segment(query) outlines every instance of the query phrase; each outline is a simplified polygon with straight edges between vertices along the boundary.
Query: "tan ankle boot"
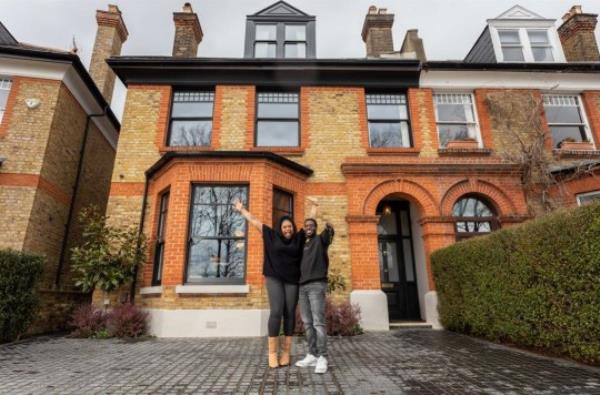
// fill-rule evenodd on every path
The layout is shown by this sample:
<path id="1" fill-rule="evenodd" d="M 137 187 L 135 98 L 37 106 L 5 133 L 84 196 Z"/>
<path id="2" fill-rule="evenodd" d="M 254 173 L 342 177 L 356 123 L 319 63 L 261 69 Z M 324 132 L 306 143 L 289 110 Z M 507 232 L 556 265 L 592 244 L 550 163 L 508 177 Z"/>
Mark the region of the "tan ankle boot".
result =
<path id="1" fill-rule="evenodd" d="M 278 337 L 269 337 L 268 340 L 268 355 L 269 367 L 272 368 L 277 368 L 278 366 L 277 356 L 278 352 Z"/>
<path id="2" fill-rule="evenodd" d="M 290 353 L 293 336 L 285 336 L 284 339 L 283 343 L 282 350 L 279 361 L 279 365 L 284 366 L 286 366 L 290 364 Z"/>

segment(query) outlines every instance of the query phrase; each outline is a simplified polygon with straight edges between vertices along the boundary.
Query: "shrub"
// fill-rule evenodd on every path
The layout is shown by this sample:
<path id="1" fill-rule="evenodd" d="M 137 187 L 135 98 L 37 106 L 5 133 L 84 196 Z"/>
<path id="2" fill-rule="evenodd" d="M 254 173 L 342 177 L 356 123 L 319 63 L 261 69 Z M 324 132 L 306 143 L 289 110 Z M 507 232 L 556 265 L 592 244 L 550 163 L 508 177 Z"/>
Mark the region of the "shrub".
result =
<path id="1" fill-rule="evenodd" d="M 526 347 L 531 347 L 566 356 L 588 363 L 600 363 L 600 339 L 597 332 L 600 327 L 600 202 L 586 207 L 560 211 L 515 227 L 499 231 L 487 236 L 458 243 L 433 253 L 431 259 L 439 300 L 439 311 L 442 324 L 448 329 L 484 337 L 496 341 L 503 341 Z"/>
<path id="2" fill-rule="evenodd" d="M 331 336 L 352 336 L 362 334 L 363 331 L 359 324 L 360 318 L 360 310 L 358 306 L 354 305 L 347 301 L 337 303 L 332 301 L 332 299 L 328 297 L 326 300 L 325 311 L 327 330 L 327 334 Z M 304 334 L 304 325 L 298 308 L 296 312 L 296 322 L 295 333 L 300 335 Z"/>
<path id="3" fill-rule="evenodd" d="M 35 315 L 38 302 L 38 297 L 35 291 L 38 282 L 41 276 L 45 260 L 43 257 L 9 250 L 0 250 L 0 342 L 6 342 L 18 339 L 27 329 L 33 320 Z"/>
<path id="4" fill-rule="evenodd" d="M 108 315 L 105 311 L 96 308 L 92 305 L 82 305 L 75 309 L 75 310 L 71 317 L 69 325 L 74 328 L 70 336 L 86 338 L 94 336 L 99 332 L 105 329 L 107 321 Z"/>
<path id="5" fill-rule="evenodd" d="M 99 339 L 113 337 L 138 337 L 146 334 L 148 327 L 148 313 L 143 311 L 136 306 L 128 303 L 118 306 L 108 311 L 98 309 L 92 305 L 82 305 L 76 309 L 71 318 L 70 324 L 73 328 L 71 335 L 74 337 L 95 338 Z"/>
<path id="6" fill-rule="evenodd" d="M 127 303 L 113 308 L 109 314 L 107 324 L 107 329 L 110 336 L 119 337 L 138 337 L 147 334 L 148 313 L 131 304 Z"/>

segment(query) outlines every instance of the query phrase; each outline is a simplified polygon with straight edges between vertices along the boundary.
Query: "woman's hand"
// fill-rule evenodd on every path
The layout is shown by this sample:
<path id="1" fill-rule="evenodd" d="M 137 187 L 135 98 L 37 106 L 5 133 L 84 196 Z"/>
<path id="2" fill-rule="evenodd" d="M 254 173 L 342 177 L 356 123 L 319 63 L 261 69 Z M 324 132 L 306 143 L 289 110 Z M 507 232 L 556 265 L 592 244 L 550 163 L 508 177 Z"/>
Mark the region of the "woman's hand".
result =
<path id="1" fill-rule="evenodd" d="M 244 209 L 243 203 L 238 199 L 236 199 L 233 203 L 233 208 L 235 211 L 240 212 Z"/>

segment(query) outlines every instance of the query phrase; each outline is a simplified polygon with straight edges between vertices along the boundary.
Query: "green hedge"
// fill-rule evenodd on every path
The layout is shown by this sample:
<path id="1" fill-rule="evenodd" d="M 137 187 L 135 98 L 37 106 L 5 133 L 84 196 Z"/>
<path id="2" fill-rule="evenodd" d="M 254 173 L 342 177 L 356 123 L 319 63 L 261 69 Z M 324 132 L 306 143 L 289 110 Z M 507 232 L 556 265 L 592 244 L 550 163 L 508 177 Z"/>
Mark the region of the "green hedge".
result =
<path id="1" fill-rule="evenodd" d="M 600 202 L 592 205 L 557 212 L 532 221 L 485 236 L 461 242 L 435 252 L 431 258 L 438 296 L 441 322 L 447 329 L 483 337 L 492 340 L 545 350 L 550 353 L 567 356 L 587 363 L 600 364 Z"/>
<path id="2" fill-rule="evenodd" d="M 44 262 L 43 257 L 21 253 L 9 250 L 0 250 L 0 343 L 15 340 L 26 331 L 33 320 L 38 302 L 35 287 L 41 275 Z"/>

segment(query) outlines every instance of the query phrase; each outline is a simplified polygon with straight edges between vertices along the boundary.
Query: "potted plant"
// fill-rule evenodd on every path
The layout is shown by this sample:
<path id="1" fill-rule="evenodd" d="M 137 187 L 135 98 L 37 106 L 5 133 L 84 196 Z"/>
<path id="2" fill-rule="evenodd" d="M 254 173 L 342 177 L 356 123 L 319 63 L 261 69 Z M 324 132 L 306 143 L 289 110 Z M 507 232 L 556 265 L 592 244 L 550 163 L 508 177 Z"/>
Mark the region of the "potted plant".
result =
<path id="1" fill-rule="evenodd" d="M 463 137 L 465 138 L 456 139 L 448 141 L 447 145 L 446 146 L 447 149 L 475 149 L 479 148 L 479 144 L 477 140 L 475 138 L 467 137 Z"/>
<path id="2" fill-rule="evenodd" d="M 594 146 L 592 142 L 587 139 L 584 139 L 580 141 L 576 141 L 573 137 L 568 137 L 564 139 L 559 143 L 559 148 L 564 151 L 589 151 L 594 150 Z"/>

